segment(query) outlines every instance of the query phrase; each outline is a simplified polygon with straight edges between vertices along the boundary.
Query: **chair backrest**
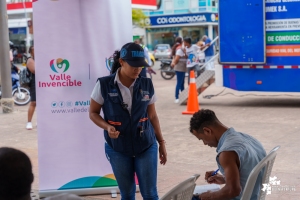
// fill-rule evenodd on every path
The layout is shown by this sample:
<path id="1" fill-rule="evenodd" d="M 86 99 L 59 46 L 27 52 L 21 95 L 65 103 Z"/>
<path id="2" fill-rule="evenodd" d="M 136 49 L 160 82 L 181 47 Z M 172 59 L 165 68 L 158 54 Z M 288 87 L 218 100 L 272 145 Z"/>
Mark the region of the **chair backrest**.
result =
<path id="1" fill-rule="evenodd" d="M 281 146 L 277 146 L 271 150 L 268 155 L 259 162 L 253 169 L 250 174 L 248 178 L 245 186 L 243 190 L 243 193 L 241 197 L 241 200 L 250 200 L 253 190 L 255 184 L 258 176 L 261 171 L 264 167 L 264 172 L 262 182 L 261 184 L 270 182 L 269 181 L 269 178 L 272 170 L 273 164 L 274 164 L 277 153 L 277 151 L 280 147 Z M 267 190 L 265 192 L 261 190 L 260 192 L 259 199 L 260 200 L 264 200 L 266 195 Z"/>
<path id="2" fill-rule="evenodd" d="M 200 176 L 199 174 L 195 174 L 195 175 L 180 183 L 173 188 L 161 198 L 159 199 L 162 200 L 191 200 L 193 195 L 194 190 L 196 185 L 195 182 L 198 178 Z"/>

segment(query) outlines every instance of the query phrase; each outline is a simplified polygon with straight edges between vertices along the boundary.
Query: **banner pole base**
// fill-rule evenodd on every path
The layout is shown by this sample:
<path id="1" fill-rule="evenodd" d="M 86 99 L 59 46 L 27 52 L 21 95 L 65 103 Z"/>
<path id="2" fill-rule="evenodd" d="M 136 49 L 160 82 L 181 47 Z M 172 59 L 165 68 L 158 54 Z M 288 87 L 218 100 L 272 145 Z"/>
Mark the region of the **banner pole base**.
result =
<path id="1" fill-rule="evenodd" d="M 65 190 L 40 190 L 39 193 L 39 197 L 42 198 L 57 195 L 65 193 L 78 195 L 79 196 L 95 195 L 110 194 L 111 194 L 113 198 L 113 195 L 116 195 L 115 199 L 117 197 L 117 193 L 120 193 L 119 188 L 116 186 L 112 187 L 108 187 L 90 188 L 73 189 Z M 139 192 L 139 187 L 140 186 L 136 185 L 136 192 Z"/>
<path id="2" fill-rule="evenodd" d="M 111 196 L 111 198 L 117 198 L 117 192 L 116 191 L 112 191 Z"/>

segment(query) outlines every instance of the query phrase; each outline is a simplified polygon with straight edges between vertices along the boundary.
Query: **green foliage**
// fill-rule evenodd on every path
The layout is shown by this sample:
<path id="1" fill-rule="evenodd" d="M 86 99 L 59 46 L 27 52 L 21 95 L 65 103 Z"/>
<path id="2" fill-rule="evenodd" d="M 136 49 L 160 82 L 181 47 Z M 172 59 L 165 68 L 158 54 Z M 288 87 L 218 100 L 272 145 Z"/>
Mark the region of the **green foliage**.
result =
<path id="1" fill-rule="evenodd" d="M 141 9 L 132 9 L 132 19 L 133 25 L 140 26 L 138 27 L 145 28 L 146 26 L 145 21 L 148 17 L 145 15 Z"/>

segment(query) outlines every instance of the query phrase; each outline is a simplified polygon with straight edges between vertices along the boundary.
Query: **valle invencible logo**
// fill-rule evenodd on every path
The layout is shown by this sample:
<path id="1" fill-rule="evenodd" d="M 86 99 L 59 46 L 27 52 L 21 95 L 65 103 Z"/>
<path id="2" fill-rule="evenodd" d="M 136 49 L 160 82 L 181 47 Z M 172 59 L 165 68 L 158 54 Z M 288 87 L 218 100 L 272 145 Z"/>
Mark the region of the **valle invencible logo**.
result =
<path id="1" fill-rule="evenodd" d="M 64 72 L 66 72 L 69 70 L 70 66 L 70 64 L 68 60 L 60 58 L 56 59 L 54 59 L 50 61 L 50 67 L 53 73 L 55 74 L 51 74 L 49 75 L 50 79 L 49 82 L 45 82 L 39 81 L 38 86 L 41 87 L 64 87 L 81 86 L 82 84 L 82 82 L 81 81 L 73 80 L 71 76 L 72 75 L 68 75 Z"/>

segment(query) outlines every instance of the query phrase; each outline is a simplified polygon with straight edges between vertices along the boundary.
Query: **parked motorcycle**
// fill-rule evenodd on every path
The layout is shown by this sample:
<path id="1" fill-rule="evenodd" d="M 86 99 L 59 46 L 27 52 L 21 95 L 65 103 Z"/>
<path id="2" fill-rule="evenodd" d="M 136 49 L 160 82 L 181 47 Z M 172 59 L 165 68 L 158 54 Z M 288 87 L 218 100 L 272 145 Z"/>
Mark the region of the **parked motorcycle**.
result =
<path id="1" fill-rule="evenodd" d="M 155 74 L 156 76 L 156 72 L 151 68 L 152 69 L 148 68 L 146 70 L 147 79 L 148 78 L 152 79 L 152 74 Z"/>
<path id="2" fill-rule="evenodd" d="M 169 80 L 173 78 L 175 75 L 175 71 L 171 66 L 172 59 L 166 59 L 162 60 L 159 61 L 161 61 L 161 65 L 159 66 L 161 66 L 160 71 L 161 69 L 161 74 L 162 78 L 166 79 L 164 80 Z"/>
<path id="3" fill-rule="evenodd" d="M 12 69 L 11 75 L 12 83 L 12 94 L 14 101 L 15 104 L 20 105 L 25 105 L 29 103 L 31 98 L 29 90 L 25 88 L 20 86 L 18 70 L 17 67 L 13 66 Z M 0 88 L 0 98 L 2 97 L 2 93 Z"/>

